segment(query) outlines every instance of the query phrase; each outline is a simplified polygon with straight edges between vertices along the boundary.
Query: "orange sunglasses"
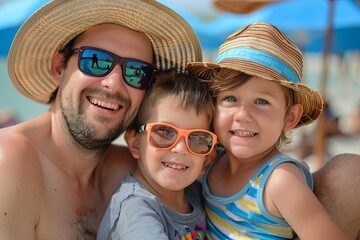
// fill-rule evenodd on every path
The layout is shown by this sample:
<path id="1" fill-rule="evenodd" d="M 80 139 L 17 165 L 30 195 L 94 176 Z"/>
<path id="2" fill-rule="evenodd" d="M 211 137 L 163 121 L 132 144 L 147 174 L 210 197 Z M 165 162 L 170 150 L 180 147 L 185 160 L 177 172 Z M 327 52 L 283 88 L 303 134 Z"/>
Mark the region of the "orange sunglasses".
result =
<path id="1" fill-rule="evenodd" d="M 147 131 L 147 139 L 149 144 L 154 147 L 158 149 L 166 150 L 171 148 L 175 146 L 181 137 L 184 136 L 187 148 L 192 154 L 200 156 L 205 156 L 209 154 L 213 149 L 215 145 L 217 140 L 217 136 L 213 133 L 209 131 L 201 129 L 193 129 L 189 130 L 181 129 L 172 125 L 165 123 L 149 123 L 139 127 L 138 131 L 143 132 Z"/>

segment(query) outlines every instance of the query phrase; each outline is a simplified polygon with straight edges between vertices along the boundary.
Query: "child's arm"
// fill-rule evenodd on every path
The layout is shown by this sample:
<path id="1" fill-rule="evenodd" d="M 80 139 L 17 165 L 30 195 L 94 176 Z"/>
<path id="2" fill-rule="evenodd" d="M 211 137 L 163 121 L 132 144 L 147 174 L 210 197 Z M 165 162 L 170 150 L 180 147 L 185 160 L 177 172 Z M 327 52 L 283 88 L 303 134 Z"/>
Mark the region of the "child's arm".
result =
<path id="1" fill-rule="evenodd" d="M 331 218 L 306 183 L 305 179 L 299 168 L 295 164 L 289 163 L 283 163 L 278 166 L 271 175 L 267 183 L 265 190 L 265 203 L 267 208 L 270 213 L 276 216 L 282 216 L 295 231 L 301 240 L 311 239 L 315 239 L 319 240 L 324 239 L 328 240 L 333 239 L 335 240 L 346 239 L 345 235 Z"/>

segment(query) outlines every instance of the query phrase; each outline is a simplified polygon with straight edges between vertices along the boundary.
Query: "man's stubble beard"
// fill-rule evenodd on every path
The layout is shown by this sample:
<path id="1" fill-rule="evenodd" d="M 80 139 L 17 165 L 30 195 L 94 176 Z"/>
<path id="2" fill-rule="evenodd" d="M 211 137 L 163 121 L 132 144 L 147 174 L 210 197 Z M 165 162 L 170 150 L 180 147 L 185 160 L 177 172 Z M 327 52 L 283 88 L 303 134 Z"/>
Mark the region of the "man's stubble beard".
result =
<path id="1" fill-rule="evenodd" d="M 123 133 L 130 124 L 134 118 L 136 114 L 136 110 L 132 112 L 129 108 L 123 117 L 123 118 L 116 126 L 108 130 L 103 136 L 97 137 L 98 131 L 96 129 L 103 126 L 96 126 L 92 125 L 87 121 L 85 112 L 80 108 L 78 112 L 72 107 L 67 106 L 61 102 L 62 115 L 64 119 L 69 132 L 74 140 L 80 145 L 84 148 L 88 150 L 104 150 L 117 138 Z M 109 119 L 100 116 L 95 120 L 100 123 L 105 122 Z M 127 104 L 128 107 L 131 104 Z"/>

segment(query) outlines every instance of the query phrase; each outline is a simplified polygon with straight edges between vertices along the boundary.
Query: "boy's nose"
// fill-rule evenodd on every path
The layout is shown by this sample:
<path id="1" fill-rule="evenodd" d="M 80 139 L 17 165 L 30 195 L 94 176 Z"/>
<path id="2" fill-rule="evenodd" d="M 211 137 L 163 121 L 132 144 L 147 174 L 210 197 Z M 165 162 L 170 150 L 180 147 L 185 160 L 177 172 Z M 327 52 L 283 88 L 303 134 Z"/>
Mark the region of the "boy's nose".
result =
<path id="1" fill-rule="evenodd" d="M 171 151 L 174 152 L 186 154 L 190 152 L 189 151 L 187 147 L 185 137 L 183 136 L 181 136 L 173 147 L 172 147 Z"/>

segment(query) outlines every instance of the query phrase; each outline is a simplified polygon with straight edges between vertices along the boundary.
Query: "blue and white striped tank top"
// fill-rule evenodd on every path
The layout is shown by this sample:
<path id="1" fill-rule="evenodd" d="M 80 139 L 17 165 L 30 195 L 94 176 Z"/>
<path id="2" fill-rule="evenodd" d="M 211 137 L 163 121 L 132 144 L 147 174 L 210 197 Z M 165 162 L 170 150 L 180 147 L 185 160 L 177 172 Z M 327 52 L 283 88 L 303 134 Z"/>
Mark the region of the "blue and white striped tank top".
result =
<path id="1" fill-rule="evenodd" d="M 284 219 L 273 216 L 266 210 L 263 200 L 263 191 L 266 183 L 270 175 L 279 164 L 286 162 L 291 162 L 297 165 L 302 170 L 310 188 L 313 189 L 313 181 L 312 176 L 307 166 L 303 163 L 284 154 L 278 154 L 267 161 L 254 175 L 250 180 L 246 187 L 236 194 L 230 197 L 223 198 L 212 195 L 206 181 L 210 168 L 208 169 L 202 180 L 205 199 L 205 209 L 207 217 L 207 224 L 206 235 L 207 239 L 245 239 L 259 239 L 263 240 L 270 239 L 294 239 L 294 232 Z"/>

